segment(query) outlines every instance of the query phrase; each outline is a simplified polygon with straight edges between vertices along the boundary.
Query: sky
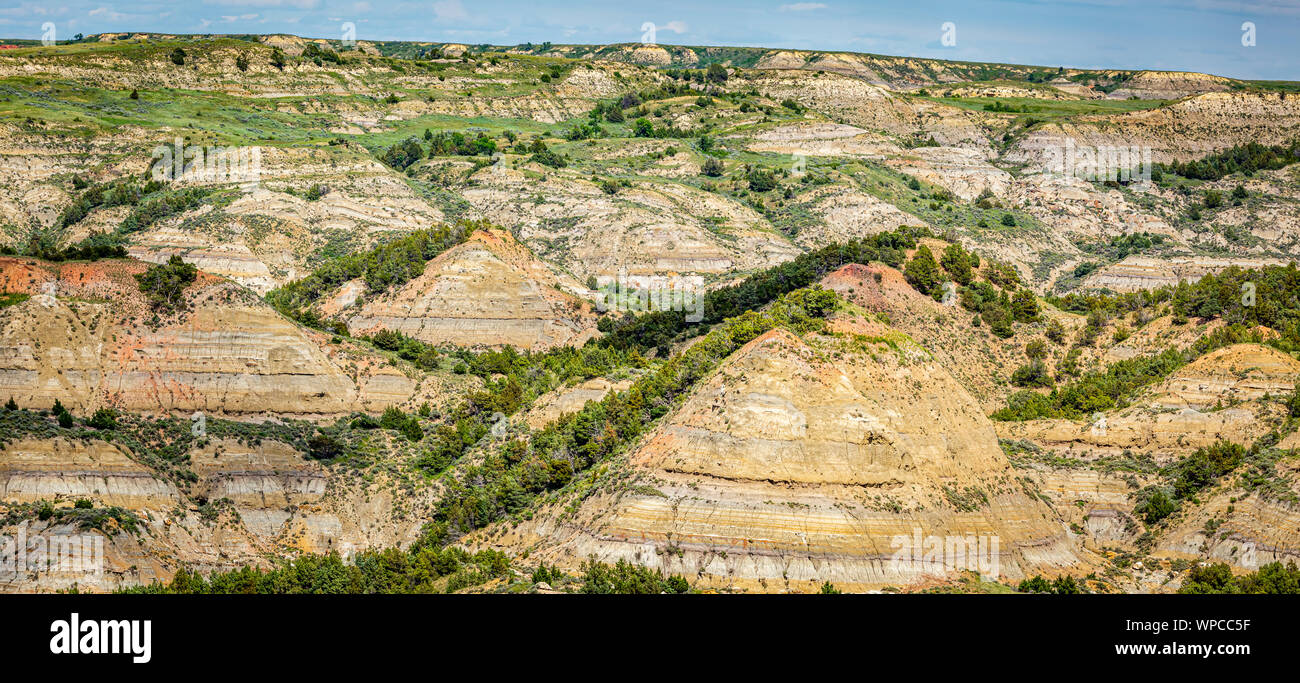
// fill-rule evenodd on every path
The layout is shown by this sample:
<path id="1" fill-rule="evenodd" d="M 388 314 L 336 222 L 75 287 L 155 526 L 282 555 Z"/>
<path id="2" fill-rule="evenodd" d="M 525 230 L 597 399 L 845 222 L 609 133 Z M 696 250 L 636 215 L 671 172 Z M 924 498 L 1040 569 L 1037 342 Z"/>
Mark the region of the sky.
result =
<path id="1" fill-rule="evenodd" d="M 1239 78 L 1300 80 L 1300 0 L 823 0 L 678 0 L 630 2 L 623 0 L 431 0 L 137 0 L 123 3 L 98 0 L 0 0 L 0 37 L 40 39 L 52 22 L 56 39 L 103 32 L 221 33 L 289 33 L 307 37 L 342 38 L 345 22 L 354 25 L 357 40 L 406 40 L 513 45 L 527 42 L 588 43 L 642 42 L 647 24 L 655 24 L 654 40 L 660 44 L 744 46 L 865 52 L 890 55 L 1072 67 L 1198 71 Z"/>

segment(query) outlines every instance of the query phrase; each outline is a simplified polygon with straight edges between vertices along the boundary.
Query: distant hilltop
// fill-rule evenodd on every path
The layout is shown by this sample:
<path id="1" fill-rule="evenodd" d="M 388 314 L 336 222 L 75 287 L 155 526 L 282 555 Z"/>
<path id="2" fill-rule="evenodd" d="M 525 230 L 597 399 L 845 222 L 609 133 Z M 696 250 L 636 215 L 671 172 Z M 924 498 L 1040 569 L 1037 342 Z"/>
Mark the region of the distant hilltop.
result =
<path id="1" fill-rule="evenodd" d="M 420 58 L 435 52 L 440 57 L 460 58 L 466 54 L 501 53 L 622 62 L 655 68 L 700 69 L 716 63 L 729 67 L 764 69 L 792 69 L 839 73 L 900 91 L 967 82 L 1013 81 L 1083 88 L 1110 98 L 1167 99 L 1230 89 L 1266 89 L 1300 91 L 1300 81 L 1257 81 L 1229 78 L 1206 73 L 1153 70 L 1095 69 L 1059 65 L 1053 66 L 906 57 L 844 51 L 795 50 L 778 48 L 621 43 L 598 45 L 527 42 L 515 45 L 469 44 L 428 41 L 345 40 L 341 38 L 310 38 L 287 34 L 183 34 L 136 32 L 90 34 L 59 43 L 126 41 L 203 41 L 223 38 L 256 42 L 282 48 L 287 54 L 297 55 L 306 44 L 355 49 L 385 57 Z M 39 45 L 39 40 L 11 40 L 0 50 Z"/>

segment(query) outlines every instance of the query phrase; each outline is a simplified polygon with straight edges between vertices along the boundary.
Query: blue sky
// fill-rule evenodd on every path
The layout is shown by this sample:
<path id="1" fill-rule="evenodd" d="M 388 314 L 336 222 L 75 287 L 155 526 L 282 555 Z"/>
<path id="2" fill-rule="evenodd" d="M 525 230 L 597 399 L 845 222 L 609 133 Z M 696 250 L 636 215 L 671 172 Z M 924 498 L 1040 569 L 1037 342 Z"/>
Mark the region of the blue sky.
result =
<path id="1" fill-rule="evenodd" d="M 1242 78 L 1300 80 L 1300 0 L 909 0 L 888 2 L 869 0 L 701 0 L 628 3 L 622 0 L 431 0 L 138 0 L 130 3 L 95 0 L 0 0 L 0 37 L 40 38 L 44 22 L 53 22 L 59 40 L 80 33 L 139 31 L 190 33 L 292 33 L 305 36 L 339 38 L 343 22 L 355 23 L 357 39 L 429 40 L 512 45 L 525 42 L 592 43 L 641 41 L 643 23 L 655 23 L 657 41 L 664 44 L 734 45 L 858 51 L 893 55 L 1096 68 L 1138 68 L 1201 71 Z M 955 24 L 955 46 L 942 44 L 940 27 L 947 22 Z M 1255 25 L 1255 46 L 1243 46 L 1243 22 Z"/>

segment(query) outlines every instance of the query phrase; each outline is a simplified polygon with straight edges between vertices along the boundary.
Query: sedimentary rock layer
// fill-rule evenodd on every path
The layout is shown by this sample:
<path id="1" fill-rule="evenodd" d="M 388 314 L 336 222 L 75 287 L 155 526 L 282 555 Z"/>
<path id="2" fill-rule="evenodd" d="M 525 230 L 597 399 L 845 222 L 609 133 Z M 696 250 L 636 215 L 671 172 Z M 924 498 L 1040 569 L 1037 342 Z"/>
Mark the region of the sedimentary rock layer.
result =
<path id="1" fill-rule="evenodd" d="M 998 447 L 990 424 L 960 385 L 915 346 L 895 352 L 864 339 L 805 341 L 785 331 L 773 331 L 746 345 L 689 396 L 571 515 L 556 509 L 501 535 L 505 546 L 534 552 L 549 561 L 572 565 L 590 555 L 605 561 L 623 559 L 697 577 L 705 584 L 760 590 L 804 590 L 823 580 L 860 589 L 902 585 L 953 572 L 962 562 L 927 561 L 918 543 L 997 538 L 996 573 L 1004 579 L 1081 561 L 1057 518 L 1043 502 L 1026 494 Z"/>

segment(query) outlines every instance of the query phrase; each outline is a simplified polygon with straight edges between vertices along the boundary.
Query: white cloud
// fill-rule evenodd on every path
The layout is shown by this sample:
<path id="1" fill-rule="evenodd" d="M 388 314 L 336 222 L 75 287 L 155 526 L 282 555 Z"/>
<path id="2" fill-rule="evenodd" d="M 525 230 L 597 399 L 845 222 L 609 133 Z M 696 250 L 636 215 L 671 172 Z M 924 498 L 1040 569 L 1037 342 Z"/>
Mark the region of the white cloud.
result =
<path id="1" fill-rule="evenodd" d="M 106 7 L 101 6 L 91 10 L 88 12 L 88 16 L 97 16 L 114 21 L 120 21 L 126 19 L 128 15 L 114 11 Z"/>
<path id="2" fill-rule="evenodd" d="M 786 12 L 796 12 L 809 11 L 821 9 L 825 9 L 829 6 L 823 3 L 803 2 L 787 4 L 779 6 L 779 11 Z"/>
<path id="3" fill-rule="evenodd" d="M 464 20 L 468 18 L 468 14 L 459 0 L 440 0 L 433 4 L 433 10 L 437 19 L 443 21 L 451 21 Z"/>
<path id="4" fill-rule="evenodd" d="M 67 7 L 48 8 L 39 3 L 25 3 L 27 2 L 11 7 L 0 7 L 0 15 L 11 17 L 43 17 L 55 14 L 67 14 Z"/>
<path id="5" fill-rule="evenodd" d="M 204 0 L 204 4 L 235 7 L 277 8 L 286 7 L 298 9 L 315 9 L 319 4 L 319 0 Z"/>
<path id="6" fill-rule="evenodd" d="M 688 31 L 688 26 L 683 21 L 671 21 L 659 28 L 663 30 L 670 31 L 679 34 L 684 33 Z"/>

